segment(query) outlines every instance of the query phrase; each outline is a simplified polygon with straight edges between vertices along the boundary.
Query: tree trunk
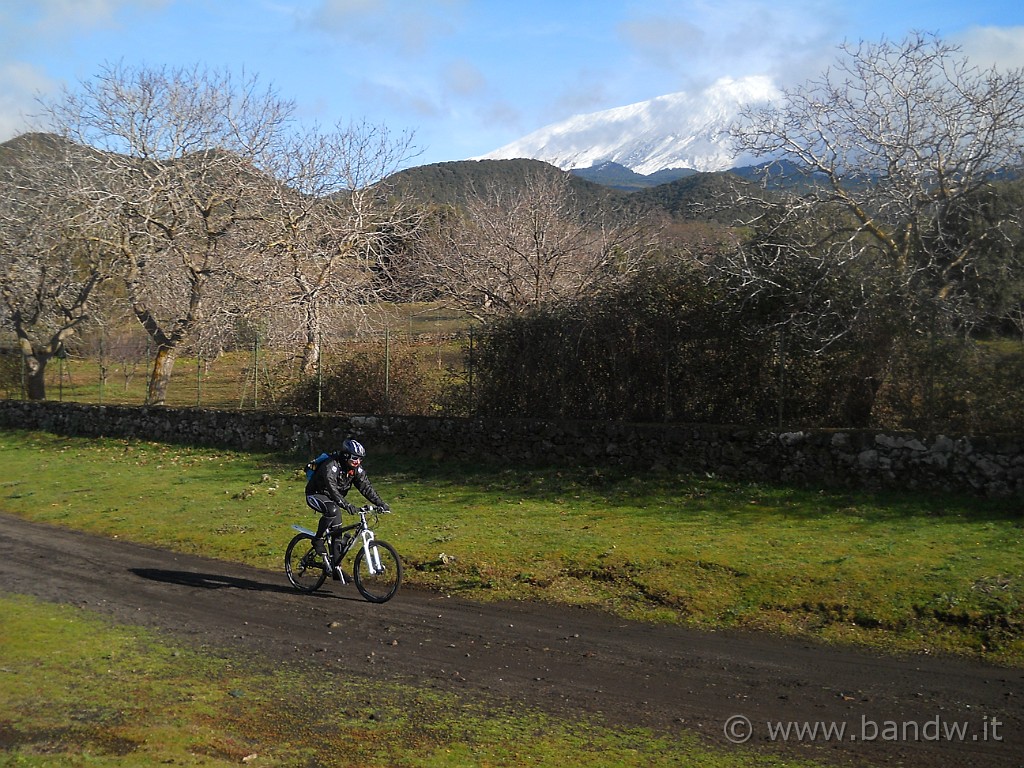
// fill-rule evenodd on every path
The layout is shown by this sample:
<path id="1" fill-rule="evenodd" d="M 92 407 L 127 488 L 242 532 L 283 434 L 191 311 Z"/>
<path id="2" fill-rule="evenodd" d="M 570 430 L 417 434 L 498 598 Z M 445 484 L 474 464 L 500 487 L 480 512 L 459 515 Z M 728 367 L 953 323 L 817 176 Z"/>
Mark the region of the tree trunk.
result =
<path id="1" fill-rule="evenodd" d="M 45 371 L 49 356 L 34 354 L 23 354 L 23 360 L 25 375 L 26 392 L 29 400 L 46 400 Z"/>
<path id="2" fill-rule="evenodd" d="M 305 307 L 305 340 L 302 357 L 302 371 L 305 376 L 312 376 L 316 374 L 320 364 L 322 351 L 321 343 L 320 317 L 317 308 L 312 306 L 312 302 Z"/>
<path id="3" fill-rule="evenodd" d="M 148 388 L 145 405 L 161 406 L 166 404 L 166 396 L 177 354 L 177 349 L 169 346 L 160 346 L 155 357 Z"/>
<path id="4" fill-rule="evenodd" d="M 20 317 L 15 317 L 15 329 L 18 336 L 18 346 L 21 353 L 26 391 L 29 400 L 46 400 L 45 372 L 47 364 L 53 355 L 54 346 L 46 346 L 33 344 L 20 321 Z"/>

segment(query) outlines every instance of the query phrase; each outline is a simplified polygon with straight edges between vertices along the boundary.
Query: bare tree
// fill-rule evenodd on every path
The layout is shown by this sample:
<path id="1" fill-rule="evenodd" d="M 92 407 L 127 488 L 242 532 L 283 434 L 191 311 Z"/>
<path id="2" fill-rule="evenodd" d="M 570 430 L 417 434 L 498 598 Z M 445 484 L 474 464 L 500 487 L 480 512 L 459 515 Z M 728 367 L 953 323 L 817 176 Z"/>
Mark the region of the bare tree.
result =
<path id="1" fill-rule="evenodd" d="M 993 247 L 1010 252 L 997 242 L 1019 228 L 1020 210 L 986 221 L 984 226 L 964 226 L 965 214 L 976 209 L 1000 172 L 1018 170 L 1024 161 L 1024 71 L 982 70 L 972 66 L 957 48 L 932 35 L 914 33 L 899 43 L 843 45 L 837 63 L 820 77 L 786 93 L 778 105 L 750 109 L 733 132 L 739 149 L 794 167 L 803 177 L 802 187 L 767 206 L 763 217 L 753 223 L 761 233 L 752 247 L 738 250 L 718 264 L 749 295 L 785 296 L 787 281 L 800 269 L 804 297 L 789 293 L 788 321 L 837 311 L 841 303 L 830 298 L 831 287 L 840 282 L 849 295 L 860 293 L 862 299 L 846 302 L 847 312 L 883 302 L 909 328 L 931 327 L 940 320 L 968 330 L 977 311 L 976 289 Z M 849 329 L 855 318 L 838 318 L 818 341 L 824 343 Z"/>
<path id="2" fill-rule="evenodd" d="M 571 175 L 552 169 L 527 174 L 521 186 L 490 186 L 471 195 L 463 210 L 441 208 L 428 222 L 406 277 L 476 317 L 519 312 L 553 300 L 584 295 L 605 281 L 633 273 L 653 246 L 654 231 L 636 217 L 601 206 L 581 206 L 571 188 Z"/>
<path id="3" fill-rule="evenodd" d="M 315 129 L 291 136 L 275 155 L 274 174 L 280 183 L 266 190 L 271 194 L 260 204 L 267 237 L 258 245 L 262 255 L 259 282 L 264 299 L 300 310 L 301 368 L 306 375 L 314 373 L 319 363 L 326 311 L 339 308 L 364 308 L 378 300 L 387 285 L 386 276 L 391 243 L 408 237 L 418 224 L 418 213 L 391 195 L 386 179 L 414 155 L 411 133 L 394 136 L 384 127 L 361 123 L 324 132 Z"/>
<path id="4" fill-rule="evenodd" d="M 75 207 L 64 191 L 74 179 L 66 173 L 68 168 L 80 168 L 89 158 L 50 136 L 27 134 L 0 147 L 0 317 L 16 336 L 24 367 L 27 396 L 31 399 L 46 399 L 45 373 L 48 360 L 63 353 L 66 344 L 91 320 L 97 290 L 111 274 L 108 254 L 92 236 L 93 228 L 86 211 Z"/>
<path id="5" fill-rule="evenodd" d="M 260 168 L 289 120 L 294 107 L 250 76 L 237 80 L 230 75 L 203 69 L 153 69 L 108 65 L 94 78 L 46 105 L 53 128 L 72 142 L 102 151 L 101 176 L 79 186 L 74 193 L 104 219 L 103 248 L 116 249 L 130 306 L 156 348 L 147 394 L 147 405 L 164 404 L 173 366 L 183 344 L 195 341 L 208 323 L 223 322 L 223 313 L 237 301 L 245 302 L 246 292 L 239 285 L 242 263 L 251 249 L 243 238 L 254 231 L 245 224 L 254 217 L 249 202 L 269 180 Z"/>

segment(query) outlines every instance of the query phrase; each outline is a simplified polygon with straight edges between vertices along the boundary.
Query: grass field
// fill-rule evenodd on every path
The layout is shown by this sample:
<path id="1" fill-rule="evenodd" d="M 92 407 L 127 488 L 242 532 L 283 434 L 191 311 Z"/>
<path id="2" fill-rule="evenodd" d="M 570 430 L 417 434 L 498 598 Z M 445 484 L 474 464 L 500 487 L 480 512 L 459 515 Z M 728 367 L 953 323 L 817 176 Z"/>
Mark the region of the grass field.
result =
<path id="1" fill-rule="evenodd" d="M 740 627 L 908 653 L 949 653 L 1024 667 L 1024 522 L 1018 502 L 907 494 L 801 490 L 680 475 L 624 476 L 592 468 L 523 471 L 371 454 L 366 466 L 379 491 L 395 510 L 378 531 L 404 555 L 408 582 L 477 599 L 529 599 L 593 605 L 632 618 L 709 628 Z M 0 753 L 0 765 L 201 765 L 229 765 L 258 753 L 260 765 L 794 765 L 744 752 L 719 753 L 652 734 L 611 730 L 597 723 L 557 720 L 532 712 L 483 713 L 423 691 L 388 690 L 382 718 L 371 727 L 342 713 L 315 745 L 297 742 L 294 733 L 308 733 L 309 713 L 289 708 L 284 690 L 312 673 L 298 669 L 261 672 L 239 661 L 193 657 L 134 628 L 108 626 L 85 611 L 38 605 L 10 596 L 0 602 L 0 741 L 19 745 Z M 279 571 L 292 522 L 314 522 L 302 499 L 303 477 L 294 458 L 123 440 L 67 438 L 39 432 L 0 432 L 0 508 L 27 518 Z M 413 728 L 401 713 L 410 696 L 428 716 Z M 527 754 L 518 747 L 524 731 L 540 740 Z M 283 723 L 260 737 L 256 726 Z M 123 686 L 135 686 L 126 709 Z M 333 761 L 339 750 L 352 757 Z"/>

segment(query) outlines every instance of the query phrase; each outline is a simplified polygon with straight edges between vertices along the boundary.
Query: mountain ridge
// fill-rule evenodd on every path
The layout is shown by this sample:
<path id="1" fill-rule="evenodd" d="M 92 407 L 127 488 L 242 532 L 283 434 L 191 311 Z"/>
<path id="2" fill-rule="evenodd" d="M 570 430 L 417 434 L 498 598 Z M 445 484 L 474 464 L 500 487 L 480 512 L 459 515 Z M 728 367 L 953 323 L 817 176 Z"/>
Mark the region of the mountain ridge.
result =
<path id="1" fill-rule="evenodd" d="M 592 170 L 592 173 L 568 172 L 543 161 L 528 159 L 508 160 L 474 160 L 452 161 L 413 167 L 397 172 L 381 182 L 392 194 L 418 205 L 462 207 L 471 196 L 496 187 L 515 189 L 521 187 L 526 178 L 546 174 L 569 175 L 572 194 L 582 207 L 606 206 L 627 210 L 661 210 L 676 218 L 720 219 L 708 203 L 715 197 L 720 197 L 728 180 L 739 181 L 756 177 L 757 168 L 734 169 L 726 172 L 704 173 L 685 169 L 657 172 L 646 177 L 611 162 Z M 32 154 L 37 162 L 59 163 L 66 154 L 81 155 L 83 160 L 103 153 L 89 147 L 78 145 L 51 134 L 22 134 L 0 145 L 0 171 Z"/>

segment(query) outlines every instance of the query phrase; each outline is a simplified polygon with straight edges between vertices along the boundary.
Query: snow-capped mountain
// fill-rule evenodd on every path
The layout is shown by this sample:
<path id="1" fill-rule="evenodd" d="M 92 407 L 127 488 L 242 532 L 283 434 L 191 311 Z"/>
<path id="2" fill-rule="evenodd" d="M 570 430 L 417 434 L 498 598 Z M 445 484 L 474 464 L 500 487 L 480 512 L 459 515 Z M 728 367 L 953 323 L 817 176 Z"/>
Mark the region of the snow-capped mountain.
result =
<path id="1" fill-rule="evenodd" d="M 698 94 L 674 93 L 630 105 L 578 116 L 545 127 L 477 159 L 504 159 L 527 158 L 545 161 L 566 170 L 589 168 L 608 161 L 614 162 L 646 176 L 663 169 L 686 168 L 701 171 L 717 171 L 753 163 L 754 159 L 737 156 L 732 150 L 727 131 L 744 105 L 770 102 L 781 94 L 768 77 L 756 76 L 736 80 L 725 77 Z"/>

